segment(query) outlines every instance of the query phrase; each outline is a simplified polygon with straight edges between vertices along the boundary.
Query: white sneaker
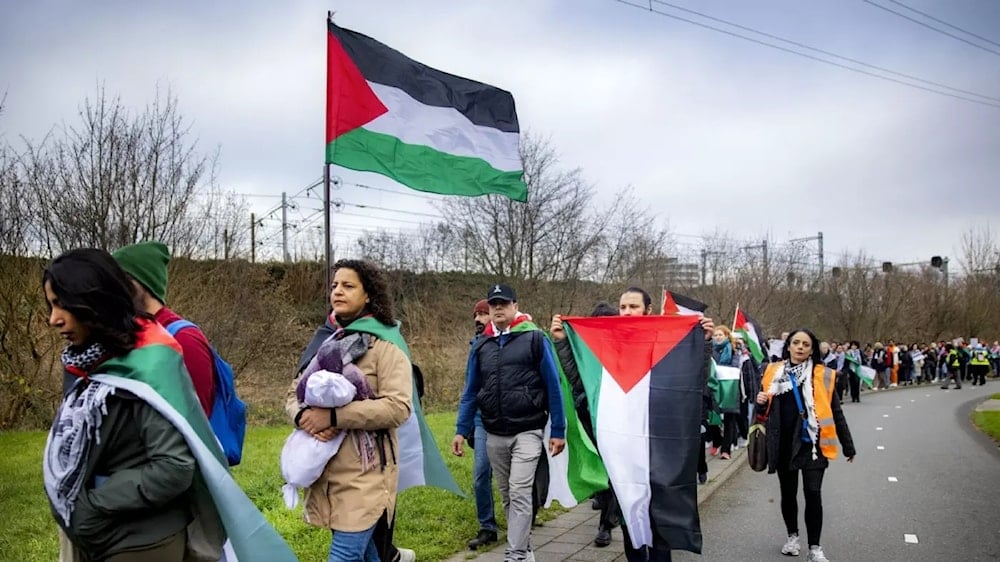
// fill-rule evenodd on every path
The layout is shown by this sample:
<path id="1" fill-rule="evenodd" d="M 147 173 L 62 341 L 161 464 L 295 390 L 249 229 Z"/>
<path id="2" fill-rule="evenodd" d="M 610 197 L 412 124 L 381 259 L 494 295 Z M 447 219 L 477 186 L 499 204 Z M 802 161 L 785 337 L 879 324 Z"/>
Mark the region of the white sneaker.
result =
<path id="1" fill-rule="evenodd" d="M 800 548 L 799 537 L 796 533 L 788 536 L 788 538 L 781 550 L 781 554 L 789 556 L 798 556 L 800 553 Z"/>
<path id="2" fill-rule="evenodd" d="M 399 558 L 399 562 L 415 562 L 416 559 L 414 550 L 403 548 L 397 548 L 400 556 Z"/>
<path id="3" fill-rule="evenodd" d="M 829 562 L 828 558 L 824 554 L 821 546 L 811 546 L 806 560 L 808 562 Z"/>

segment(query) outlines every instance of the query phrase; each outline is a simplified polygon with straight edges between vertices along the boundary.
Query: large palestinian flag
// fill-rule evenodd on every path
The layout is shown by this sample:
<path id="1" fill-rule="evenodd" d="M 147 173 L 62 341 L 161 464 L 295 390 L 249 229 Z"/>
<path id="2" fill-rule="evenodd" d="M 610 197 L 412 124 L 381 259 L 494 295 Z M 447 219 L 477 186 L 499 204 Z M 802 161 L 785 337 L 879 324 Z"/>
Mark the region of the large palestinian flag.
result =
<path id="1" fill-rule="evenodd" d="M 497 193 L 519 201 L 527 201 L 527 192 L 519 150 L 519 127 L 512 95 L 504 90 L 428 67 L 371 38 L 328 22 L 328 45 L 326 162 L 357 170 L 380 173 L 414 189 L 435 193 L 472 196 Z"/>
<path id="2" fill-rule="evenodd" d="M 586 392 L 598 447 L 617 497 L 634 546 L 652 545 L 655 535 L 673 548 L 701 553 L 702 541 L 697 503 L 697 463 L 699 454 L 703 380 L 704 334 L 697 316 L 642 316 L 626 317 L 563 318 L 564 324 Z"/>

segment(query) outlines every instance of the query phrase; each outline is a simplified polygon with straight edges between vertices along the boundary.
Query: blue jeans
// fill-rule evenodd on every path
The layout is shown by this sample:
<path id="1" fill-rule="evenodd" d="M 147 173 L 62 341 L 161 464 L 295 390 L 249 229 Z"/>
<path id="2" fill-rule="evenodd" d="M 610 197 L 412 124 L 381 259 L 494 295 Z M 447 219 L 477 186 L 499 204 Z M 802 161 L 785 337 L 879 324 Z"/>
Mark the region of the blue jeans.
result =
<path id="1" fill-rule="evenodd" d="M 492 470 L 487 451 L 487 434 L 477 414 L 474 435 L 475 442 L 473 475 L 474 495 L 479 523 L 481 530 L 488 530 L 496 532 L 498 528 L 494 510 L 494 497 L 492 487 Z"/>
<path id="2" fill-rule="evenodd" d="M 376 546 L 372 538 L 377 524 L 364 531 L 358 532 L 334 531 L 329 553 L 328 562 L 380 562 L 380 560 Z"/>

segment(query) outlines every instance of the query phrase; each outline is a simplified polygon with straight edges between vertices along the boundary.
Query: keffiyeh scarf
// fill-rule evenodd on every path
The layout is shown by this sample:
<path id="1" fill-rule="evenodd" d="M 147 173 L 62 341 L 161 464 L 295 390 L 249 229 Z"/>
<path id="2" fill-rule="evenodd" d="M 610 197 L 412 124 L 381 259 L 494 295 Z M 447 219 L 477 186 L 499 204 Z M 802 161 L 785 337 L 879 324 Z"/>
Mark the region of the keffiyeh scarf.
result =
<path id="1" fill-rule="evenodd" d="M 371 339 L 369 334 L 361 332 L 347 333 L 340 327 L 325 341 L 304 371 L 307 375 L 302 377 L 303 383 L 308 375 L 322 368 L 320 357 L 331 353 L 338 353 L 343 365 L 354 364 L 368 351 Z M 374 432 L 359 430 L 351 430 L 356 451 L 359 455 L 362 465 L 362 472 L 366 472 L 377 466 L 376 439 Z M 373 399 L 375 396 L 363 375 L 348 377 L 348 372 L 342 374 L 355 385 L 358 390 L 355 400 Z M 303 400 L 304 398 L 304 385 L 300 383 L 303 388 Z"/>
<path id="2" fill-rule="evenodd" d="M 795 377 L 806 413 L 806 417 L 809 438 L 812 444 L 812 459 L 817 459 L 816 445 L 819 441 L 819 422 L 815 411 L 812 378 L 813 364 L 811 360 L 793 366 L 787 360 L 779 365 L 779 371 L 775 374 L 768 392 L 772 397 L 792 391 L 792 381 L 791 377 Z"/>
<path id="3" fill-rule="evenodd" d="M 43 473 L 45 490 L 54 510 L 68 527 L 76 498 L 84 485 L 84 477 L 92 441 L 99 444 L 99 430 L 103 417 L 107 413 L 106 400 L 109 395 L 114 394 L 114 387 L 92 381 L 81 390 L 73 390 L 66 397 L 60 407 L 48 436 L 43 458 Z M 105 355 L 105 349 L 99 344 L 94 344 L 81 351 L 75 351 L 68 346 L 61 356 L 66 369 L 77 376 L 86 376 L 100 361 Z"/>

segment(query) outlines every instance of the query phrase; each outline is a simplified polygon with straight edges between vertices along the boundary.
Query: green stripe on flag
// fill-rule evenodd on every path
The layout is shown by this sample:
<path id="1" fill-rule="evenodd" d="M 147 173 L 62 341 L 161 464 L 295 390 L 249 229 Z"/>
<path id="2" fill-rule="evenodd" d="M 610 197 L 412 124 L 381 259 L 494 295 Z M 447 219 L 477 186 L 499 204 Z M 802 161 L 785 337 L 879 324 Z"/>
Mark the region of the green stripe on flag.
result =
<path id="1" fill-rule="evenodd" d="M 588 406 L 591 417 L 591 426 L 597 428 L 596 416 L 597 408 L 600 397 L 600 390 L 603 373 L 603 366 L 584 341 L 576 333 L 568 323 L 564 323 L 564 329 L 570 341 L 573 354 L 587 398 Z"/>
<path id="2" fill-rule="evenodd" d="M 609 488 L 609 477 L 595 445 L 587 434 L 576 412 L 572 388 L 558 360 L 555 360 L 559 373 L 566 420 L 566 450 L 569 457 L 569 468 L 566 476 L 570 490 L 577 502 L 583 501 L 601 491 Z M 552 342 L 546 337 L 547 342 L 554 357 L 559 357 Z M 555 476 L 550 474 L 550 478 Z"/>
<path id="3" fill-rule="evenodd" d="M 392 136 L 359 128 L 339 136 L 326 146 L 326 158 L 328 162 L 352 169 L 383 174 L 408 187 L 422 191 L 450 195 L 477 196 L 492 193 L 500 194 L 521 202 L 527 201 L 527 187 L 522 179 L 523 171 L 499 171 L 480 158 L 458 156 L 441 152 L 426 146 L 407 144 Z"/>
<path id="4" fill-rule="evenodd" d="M 751 354 L 758 364 L 762 362 L 765 356 L 764 353 L 759 344 L 750 332 L 744 329 L 739 329 L 735 331 L 743 340 L 747 346 Z"/>

